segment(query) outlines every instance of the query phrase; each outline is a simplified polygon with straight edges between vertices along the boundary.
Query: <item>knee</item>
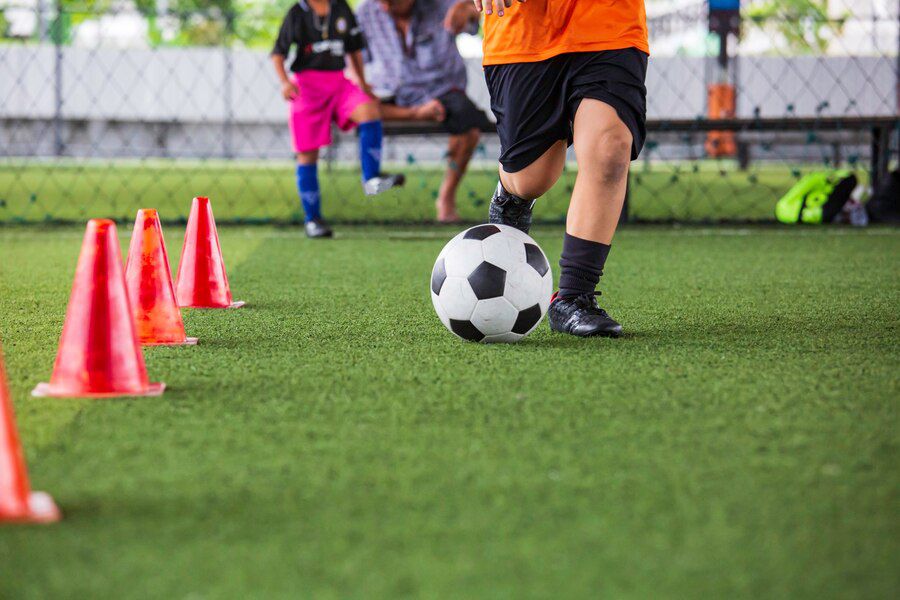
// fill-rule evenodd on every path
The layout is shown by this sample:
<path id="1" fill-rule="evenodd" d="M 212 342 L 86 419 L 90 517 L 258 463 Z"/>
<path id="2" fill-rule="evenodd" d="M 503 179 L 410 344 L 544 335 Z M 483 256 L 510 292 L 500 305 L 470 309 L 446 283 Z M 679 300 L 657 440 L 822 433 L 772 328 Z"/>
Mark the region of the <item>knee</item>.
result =
<path id="1" fill-rule="evenodd" d="M 381 119 L 381 114 L 380 107 L 378 102 L 373 101 L 360 105 L 356 110 L 357 122 L 360 123 L 379 120 Z"/>
<path id="2" fill-rule="evenodd" d="M 456 148 L 461 158 L 467 161 L 471 158 L 475 151 L 480 140 L 480 133 L 476 128 L 458 136 Z"/>
<path id="3" fill-rule="evenodd" d="M 461 151 L 467 154 L 471 154 L 477 146 L 480 140 L 480 131 L 477 129 L 472 129 L 468 131 L 460 134 L 451 135 L 448 145 L 448 151 L 452 154 Z"/>
<path id="4" fill-rule="evenodd" d="M 464 134 L 465 145 L 468 150 L 473 151 L 478 145 L 481 136 L 481 132 L 477 128 L 473 128 Z"/>
<path id="5" fill-rule="evenodd" d="M 300 152 L 296 154 L 297 163 L 304 166 L 309 165 L 313 165 L 317 163 L 318 157 L 318 152 L 316 151 L 306 152 Z"/>
<path id="6" fill-rule="evenodd" d="M 632 147 L 632 136 L 625 126 L 604 129 L 596 135 L 589 138 L 585 144 L 579 144 L 576 153 L 580 150 L 582 155 L 579 159 L 580 172 L 586 170 L 588 175 L 592 174 L 598 179 L 607 184 L 619 183 L 626 178 L 630 167 Z"/>

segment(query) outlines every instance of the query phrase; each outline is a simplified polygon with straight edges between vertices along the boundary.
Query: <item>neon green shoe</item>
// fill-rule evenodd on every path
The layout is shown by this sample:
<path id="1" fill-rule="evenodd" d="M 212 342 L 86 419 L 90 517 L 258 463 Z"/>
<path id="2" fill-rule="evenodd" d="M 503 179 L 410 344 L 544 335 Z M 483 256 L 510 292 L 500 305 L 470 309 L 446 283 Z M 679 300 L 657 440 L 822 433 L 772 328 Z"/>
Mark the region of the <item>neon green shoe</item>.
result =
<path id="1" fill-rule="evenodd" d="M 856 184 L 856 178 L 850 171 L 844 170 L 836 171 L 822 171 L 810 173 L 799 180 L 777 203 L 775 209 L 775 216 L 781 222 L 787 224 L 803 223 L 808 224 L 820 224 L 827 220 L 824 213 L 838 212 L 847 199 L 832 198 L 836 187 L 849 188 L 851 193 Z M 835 212 L 831 206 L 826 212 L 825 208 L 829 201 L 840 204 Z"/>

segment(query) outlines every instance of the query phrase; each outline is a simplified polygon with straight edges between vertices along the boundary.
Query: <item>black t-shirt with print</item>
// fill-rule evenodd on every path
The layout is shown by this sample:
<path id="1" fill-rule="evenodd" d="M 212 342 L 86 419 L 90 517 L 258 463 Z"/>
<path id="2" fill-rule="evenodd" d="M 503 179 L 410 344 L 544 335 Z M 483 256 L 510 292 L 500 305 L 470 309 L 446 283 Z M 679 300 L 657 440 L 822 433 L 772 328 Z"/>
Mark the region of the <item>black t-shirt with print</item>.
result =
<path id="1" fill-rule="evenodd" d="M 342 71 L 345 67 L 345 55 L 363 49 L 365 45 L 364 37 L 346 0 L 331 0 L 328 16 L 318 16 L 305 0 L 299 0 L 289 11 L 283 22 L 272 52 L 273 55 L 287 56 L 292 45 L 298 46 L 297 55 L 289 69 L 294 72 L 309 70 Z"/>

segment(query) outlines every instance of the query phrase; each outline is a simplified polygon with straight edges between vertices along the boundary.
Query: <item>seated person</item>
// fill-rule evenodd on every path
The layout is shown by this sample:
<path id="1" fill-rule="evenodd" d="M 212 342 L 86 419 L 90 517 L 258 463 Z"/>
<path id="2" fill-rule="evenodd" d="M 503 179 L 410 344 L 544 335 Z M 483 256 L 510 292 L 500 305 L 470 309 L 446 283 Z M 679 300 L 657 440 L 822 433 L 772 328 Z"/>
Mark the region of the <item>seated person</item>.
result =
<path id="1" fill-rule="evenodd" d="M 470 0 L 365 0 L 357 10 L 357 20 L 367 40 L 367 47 L 364 53 L 367 79 L 377 95 L 383 99 L 381 111 L 383 120 L 438 121 L 450 135 L 447 155 L 448 165 L 437 199 L 437 214 L 439 222 L 454 222 L 460 220 L 456 210 L 456 194 L 459 183 L 479 142 L 480 129 L 489 123 L 486 116 L 465 94 L 467 77 L 465 65 L 456 45 L 455 36 L 464 31 L 478 33 L 479 14 Z"/>

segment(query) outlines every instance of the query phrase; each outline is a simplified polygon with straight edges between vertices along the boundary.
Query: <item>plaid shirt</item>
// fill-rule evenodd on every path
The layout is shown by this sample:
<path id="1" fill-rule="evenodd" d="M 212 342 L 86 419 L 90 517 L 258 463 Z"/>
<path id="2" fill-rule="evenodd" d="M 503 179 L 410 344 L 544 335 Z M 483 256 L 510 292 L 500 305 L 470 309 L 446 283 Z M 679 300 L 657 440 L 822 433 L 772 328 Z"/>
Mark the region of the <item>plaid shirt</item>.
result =
<path id="1" fill-rule="evenodd" d="M 380 97 L 393 97 L 398 106 L 414 106 L 428 101 L 454 89 L 465 90 L 467 81 L 465 65 L 456 45 L 455 36 L 443 28 L 443 22 L 447 11 L 461 0 L 416 0 L 404 44 L 392 17 L 383 9 L 377 0 L 366 0 L 357 10 L 357 20 L 366 38 L 367 47 L 363 54 L 366 62 L 366 79 Z M 479 24 L 474 23 L 474 34 Z"/>

